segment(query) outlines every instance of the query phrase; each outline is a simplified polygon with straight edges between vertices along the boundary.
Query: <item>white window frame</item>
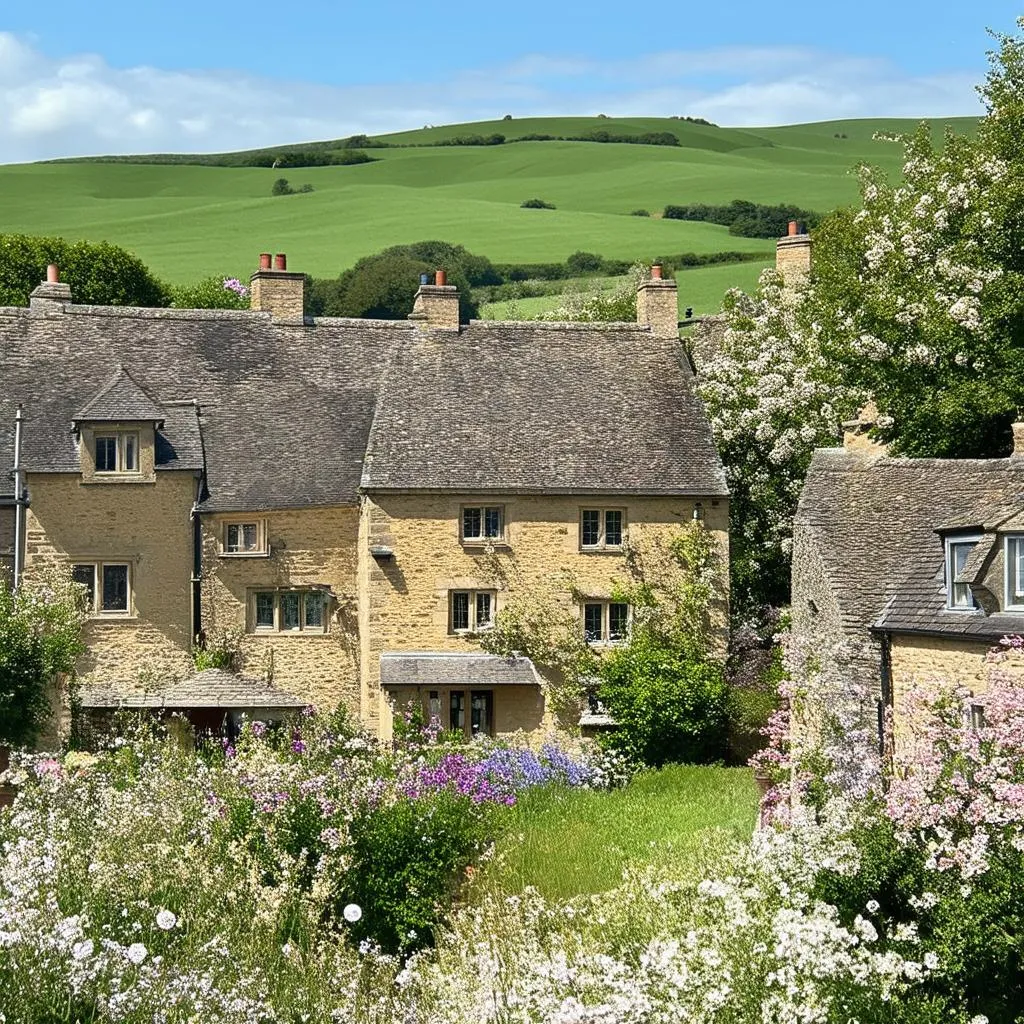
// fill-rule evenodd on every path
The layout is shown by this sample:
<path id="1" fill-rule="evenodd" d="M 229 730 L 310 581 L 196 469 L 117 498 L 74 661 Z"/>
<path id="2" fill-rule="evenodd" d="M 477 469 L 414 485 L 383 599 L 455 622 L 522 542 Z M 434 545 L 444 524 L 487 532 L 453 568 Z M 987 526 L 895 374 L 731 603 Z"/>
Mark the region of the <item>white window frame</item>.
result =
<path id="1" fill-rule="evenodd" d="M 608 646 L 614 646 L 628 641 L 632 626 L 632 608 L 627 602 L 594 598 L 581 601 L 581 627 L 586 642 L 591 645 Z M 612 638 L 610 628 L 610 610 L 613 605 L 626 607 L 626 628 L 624 634 Z M 601 635 L 598 639 L 588 635 L 586 625 L 586 613 L 587 607 L 601 605 Z"/>
<path id="2" fill-rule="evenodd" d="M 460 507 L 459 520 L 459 536 L 462 543 L 472 545 L 505 544 L 507 523 L 505 513 L 505 506 L 501 504 L 467 504 Z M 465 519 L 467 511 L 479 509 L 481 534 L 477 535 L 467 535 L 465 531 Z M 487 513 L 497 511 L 500 526 L 498 534 L 493 536 L 486 535 L 486 523 Z"/>
<path id="3" fill-rule="evenodd" d="M 266 520 L 260 519 L 232 519 L 223 522 L 220 540 L 220 554 L 225 557 L 239 558 L 265 557 L 268 553 Z M 232 550 L 229 546 L 229 531 L 233 528 L 243 528 L 247 526 L 255 527 L 256 534 L 256 545 L 254 549 Z"/>
<path id="4" fill-rule="evenodd" d="M 579 518 L 579 536 L 580 550 L 585 552 L 598 551 L 621 551 L 624 545 L 626 529 L 626 509 L 619 507 L 608 507 L 598 508 L 590 506 L 581 508 Z M 584 543 L 584 514 L 589 513 L 597 512 L 599 519 L 599 529 L 598 542 L 591 544 Z M 607 519 L 608 513 L 617 513 L 621 516 L 620 529 L 620 543 L 607 543 Z"/>
<path id="5" fill-rule="evenodd" d="M 1005 536 L 1004 559 L 1006 564 L 1005 577 L 1005 607 L 1010 610 L 1024 610 L 1024 534 L 1013 534 Z"/>
<path id="6" fill-rule="evenodd" d="M 980 534 L 947 536 L 944 541 L 944 568 L 946 595 L 946 610 L 966 612 L 974 611 L 978 608 L 968 584 L 954 584 L 956 574 L 953 553 L 954 547 L 962 545 L 975 545 L 982 539 Z M 967 587 L 970 604 L 955 604 L 956 586 Z"/>
<path id="7" fill-rule="evenodd" d="M 493 628 L 496 614 L 497 598 L 497 591 L 489 588 L 470 589 L 466 588 L 453 588 L 448 591 L 448 635 L 455 635 L 471 634 L 486 631 Z M 454 624 L 454 599 L 456 594 L 468 594 L 468 627 L 456 628 Z M 488 596 L 490 600 L 490 620 L 482 624 L 478 621 L 478 600 L 479 596 Z"/>
<path id="8" fill-rule="evenodd" d="M 123 559 L 96 560 L 92 559 L 85 559 L 72 561 L 72 571 L 81 567 L 91 567 L 93 571 L 92 600 L 88 613 L 92 618 L 102 618 L 121 619 L 133 617 L 134 599 L 134 590 L 133 569 L 131 561 Z M 126 605 L 124 609 L 103 609 L 103 590 L 104 586 L 103 571 L 107 567 L 123 567 L 126 571 Z"/>
<path id="9" fill-rule="evenodd" d="M 140 455 L 140 435 L 138 431 L 96 431 L 93 436 L 93 452 L 95 473 L 100 476 L 133 475 L 141 474 Z M 99 441 L 106 439 L 116 439 L 116 468 L 112 470 L 99 469 L 98 449 Z M 126 468 L 129 438 L 134 442 L 134 467 Z"/>
<path id="10" fill-rule="evenodd" d="M 294 635 L 321 636 L 329 633 L 330 607 L 330 596 L 324 589 L 314 587 L 277 589 L 270 587 L 265 588 L 253 588 L 250 592 L 249 604 L 250 628 L 248 632 L 259 635 Z M 284 627 L 282 619 L 282 599 L 292 595 L 298 596 L 298 624 L 294 627 Z M 273 596 L 273 625 L 268 625 L 257 623 L 258 602 L 260 594 L 269 594 Z M 321 602 L 321 623 L 317 625 L 307 625 L 306 600 L 311 595 L 315 595 Z"/>

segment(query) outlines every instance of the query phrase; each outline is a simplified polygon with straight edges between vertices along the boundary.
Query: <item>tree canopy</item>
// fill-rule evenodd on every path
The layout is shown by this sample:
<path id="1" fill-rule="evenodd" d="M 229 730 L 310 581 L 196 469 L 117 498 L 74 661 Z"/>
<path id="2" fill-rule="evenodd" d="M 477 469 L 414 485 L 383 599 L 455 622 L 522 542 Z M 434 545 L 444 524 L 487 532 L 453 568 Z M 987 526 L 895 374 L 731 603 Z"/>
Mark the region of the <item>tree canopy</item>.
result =
<path id="1" fill-rule="evenodd" d="M 104 242 L 69 241 L 62 238 L 0 233 L 0 305 L 27 305 L 31 291 L 46 278 L 47 264 L 54 263 L 60 268 L 61 280 L 70 285 L 75 303 L 101 305 L 159 307 L 168 305 L 170 298 L 167 287 L 156 279 L 141 260 L 121 247 Z"/>
<path id="2" fill-rule="evenodd" d="M 927 123 L 912 135 L 893 139 L 905 149 L 902 178 L 892 183 L 877 169 L 860 167 L 860 204 L 826 217 L 815 234 L 813 271 L 810 280 L 787 290 L 773 270 L 765 273 L 754 297 L 731 291 L 725 300 L 723 345 L 698 366 L 698 389 L 706 404 L 732 489 L 733 595 L 737 610 L 788 600 L 792 519 L 812 450 L 839 442 L 841 422 L 870 398 L 879 411 L 872 434 L 895 455 L 952 458 L 1007 456 L 1011 448 L 1011 421 L 1024 410 L 1024 38 L 1000 35 L 981 94 L 988 108 L 975 139 L 947 133 L 938 146 Z"/>

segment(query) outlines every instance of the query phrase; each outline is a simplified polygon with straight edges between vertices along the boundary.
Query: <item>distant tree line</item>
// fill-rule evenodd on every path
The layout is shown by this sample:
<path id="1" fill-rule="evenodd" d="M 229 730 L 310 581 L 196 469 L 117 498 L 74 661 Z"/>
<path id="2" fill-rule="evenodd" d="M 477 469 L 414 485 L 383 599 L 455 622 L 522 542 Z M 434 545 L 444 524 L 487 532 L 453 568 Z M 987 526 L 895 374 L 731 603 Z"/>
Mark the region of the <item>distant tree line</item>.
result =
<path id="1" fill-rule="evenodd" d="M 662 218 L 713 223 L 729 227 L 730 234 L 744 237 L 765 238 L 776 238 L 786 233 L 789 221 L 798 221 L 808 229 L 816 227 L 823 217 L 820 213 L 790 205 L 769 206 L 738 199 L 725 206 L 700 204 L 684 205 L 666 205 Z"/>

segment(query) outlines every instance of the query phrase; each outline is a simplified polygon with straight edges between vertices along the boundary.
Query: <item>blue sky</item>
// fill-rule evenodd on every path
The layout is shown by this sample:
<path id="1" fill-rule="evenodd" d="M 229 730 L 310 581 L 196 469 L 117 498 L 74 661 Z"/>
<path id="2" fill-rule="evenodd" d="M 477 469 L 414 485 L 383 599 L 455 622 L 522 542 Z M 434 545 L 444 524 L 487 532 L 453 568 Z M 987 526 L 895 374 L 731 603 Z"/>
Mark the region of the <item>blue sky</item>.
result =
<path id="1" fill-rule="evenodd" d="M 978 112 L 973 86 L 984 76 L 987 27 L 1010 32 L 1020 8 L 1002 0 L 968 4 L 951 0 L 860 0 L 855 4 L 803 0 L 636 4 L 599 2 L 582 5 L 524 0 L 495 3 L 327 2 L 226 4 L 181 0 L 172 6 L 114 1 L 49 0 L 46 4 L 5 4 L 0 14 L 0 162 L 93 152 L 226 149 L 497 116 L 559 113 L 694 114 L 725 124 L 756 125 L 852 116 L 940 116 Z"/>

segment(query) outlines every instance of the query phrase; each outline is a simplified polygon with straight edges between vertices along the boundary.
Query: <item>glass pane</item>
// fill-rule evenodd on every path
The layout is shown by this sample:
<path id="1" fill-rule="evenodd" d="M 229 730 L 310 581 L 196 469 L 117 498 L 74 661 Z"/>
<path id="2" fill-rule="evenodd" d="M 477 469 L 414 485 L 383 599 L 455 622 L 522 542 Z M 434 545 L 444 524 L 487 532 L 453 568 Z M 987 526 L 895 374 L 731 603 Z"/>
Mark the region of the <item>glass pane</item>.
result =
<path id="1" fill-rule="evenodd" d="M 624 639 L 627 633 L 628 623 L 628 605 L 624 603 L 611 603 L 609 606 L 609 639 L 616 640 Z"/>
<path id="2" fill-rule="evenodd" d="M 469 614 L 469 592 L 451 592 L 451 623 L 453 631 L 470 629 Z"/>
<path id="3" fill-rule="evenodd" d="M 1010 544 L 1010 577 L 1013 603 L 1018 604 L 1024 603 L 1024 538 L 1013 538 Z"/>
<path id="4" fill-rule="evenodd" d="M 316 592 L 306 593 L 304 600 L 304 625 L 308 628 L 322 628 L 324 621 L 324 595 Z"/>
<path id="5" fill-rule="evenodd" d="M 439 691 L 429 691 L 428 700 L 428 722 L 436 722 L 440 725 L 441 717 L 441 703 Z"/>
<path id="6" fill-rule="evenodd" d="M 260 628 L 274 628 L 274 594 L 271 592 L 261 592 L 256 594 L 255 602 L 256 604 L 256 626 Z"/>
<path id="7" fill-rule="evenodd" d="M 135 434 L 124 435 L 123 441 L 124 445 L 124 463 L 123 467 L 124 471 L 137 471 L 137 442 Z"/>
<path id="8" fill-rule="evenodd" d="M 600 518 L 600 512 L 597 510 L 584 510 L 582 514 L 582 537 L 581 544 L 584 546 L 595 546 L 599 544 Z"/>
<path id="9" fill-rule="evenodd" d="M 240 526 L 232 524 L 227 527 L 227 543 L 226 547 L 229 552 L 237 552 L 240 548 Z"/>
<path id="10" fill-rule="evenodd" d="M 619 510 L 609 510 L 605 512 L 605 543 L 609 546 L 620 546 L 622 543 L 622 512 Z"/>
<path id="11" fill-rule="evenodd" d="M 87 595 L 86 600 L 87 607 L 91 610 L 95 610 L 95 584 L 96 570 L 94 565 L 90 564 L 80 564 L 72 566 L 72 578 L 74 582 L 85 587 Z"/>
<path id="12" fill-rule="evenodd" d="M 463 539 L 479 539 L 481 536 L 481 510 L 478 506 L 474 508 L 467 508 L 463 510 Z"/>
<path id="13" fill-rule="evenodd" d="M 450 694 L 450 712 L 449 727 L 453 730 L 463 731 L 465 728 L 465 693 L 462 691 L 452 691 Z"/>
<path id="14" fill-rule="evenodd" d="M 112 436 L 96 437 L 96 471 L 101 472 L 117 472 L 117 438 Z"/>
<path id="15" fill-rule="evenodd" d="M 248 551 L 255 551 L 257 548 L 257 527 L 255 523 L 242 524 L 242 542 L 243 550 Z"/>
<path id="16" fill-rule="evenodd" d="M 471 735 L 492 735 L 492 720 L 493 700 L 491 691 L 472 691 L 471 696 Z"/>
<path id="17" fill-rule="evenodd" d="M 476 627 L 479 629 L 492 625 L 492 594 L 483 592 L 476 595 Z"/>
<path id="18" fill-rule="evenodd" d="M 502 511 L 500 507 L 490 507 L 485 510 L 485 536 L 488 538 L 500 538 L 502 535 Z"/>
<path id="19" fill-rule="evenodd" d="M 589 641 L 598 641 L 603 638 L 602 627 L 602 605 L 599 603 L 589 603 L 584 606 L 584 626 L 585 638 Z"/>
<path id="20" fill-rule="evenodd" d="M 281 620 L 281 630 L 293 630 L 299 628 L 299 615 L 300 595 L 296 593 L 284 593 L 279 596 Z"/>
<path id="21" fill-rule="evenodd" d="M 104 565 L 102 571 L 102 610 L 109 612 L 128 612 L 128 565 Z"/>
<path id="22" fill-rule="evenodd" d="M 970 608 L 974 606 L 973 597 L 969 585 L 965 583 L 956 583 L 955 578 L 963 569 L 975 542 L 958 542 L 949 544 L 950 557 L 949 561 L 951 606 L 959 608 Z"/>

